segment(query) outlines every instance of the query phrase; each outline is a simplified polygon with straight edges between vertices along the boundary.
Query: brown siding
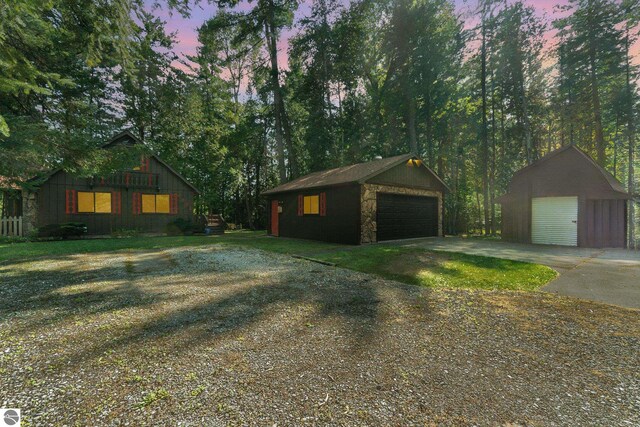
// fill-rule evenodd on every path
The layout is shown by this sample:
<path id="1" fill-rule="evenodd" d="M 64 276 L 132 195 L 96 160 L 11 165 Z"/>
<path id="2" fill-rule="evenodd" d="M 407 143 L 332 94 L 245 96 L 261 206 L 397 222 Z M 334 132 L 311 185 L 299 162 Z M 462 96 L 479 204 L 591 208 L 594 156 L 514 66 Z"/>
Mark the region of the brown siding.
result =
<path id="1" fill-rule="evenodd" d="M 595 247 L 626 247 L 626 225 L 627 205 L 626 201 L 617 199 L 609 200 L 596 199 L 598 200 L 586 200 L 584 204 L 584 212 L 582 225 L 579 228 L 579 233 L 582 232 L 583 237 L 580 242 L 580 246 Z"/>
<path id="2" fill-rule="evenodd" d="M 42 185 L 38 191 L 38 227 L 67 222 L 79 222 L 87 224 L 88 234 L 95 235 L 101 235 L 124 229 L 145 232 L 164 232 L 167 224 L 177 218 L 193 219 L 193 213 L 194 191 L 179 178 L 163 165 L 155 159 L 151 157 L 149 174 L 158 174 L 157 186 L 146 187 L 102 186 L 98 183 L 91 187 L 91 180 L 83 178 L 76 178 L 65 172 L 58 172 Z M 65 209 L 65 190 L 108 192 L 115 191 L 121 192 L 122 205 L 120 214 L 66 214 Z M 159 194 L 178 193 L 178 214 L 144 214 L 134 215 L 132 201 L 134 192 Z"/>
<path id="3" fill-rule="evenodd" d="M 535 197 L 549 197 L 578 196 L 578 247 L 626 247 L 626 204 L 625 195 L 612 189 L 611 185 L 598 169 L 577 150 L 568 149 L 514 176 L 509 186 L 509 192 L 502 201 L 502 238 L 507 241 L 531 243 L 531 199 Z"/>
<path id="4" fill-rule="evenodd" d="M 396 166 L 366 181 L 369 184 L 374 184 L 389 185 L 399 187 L 422 188 L 420 189 L 438 190 L 442 192 L 446 190 L 440 181 L 423 167 L 410 163 L 405 163 Z"/>
<path id="5" fill-rule="evenodd" d="M 360 185 L 349 185 L 294 192 L 281 193 L 269 196 L 267 206 L 270 207 L 273 199 L 282 202 L 282 211 L 279 215 L 279 235 L 283 237 L 290 237 L 308 239 L 347 244 L 358 244 L 360 235 Z M 298 202 L 298 195 L 311 195 L 318 194 L 322 192 L 326 192 L 326 216 L 314 215 L 308 215 L 298 216 L 297 210 Z M 268 229 L 271 234 L 271 209 L 269 207 Z"/>

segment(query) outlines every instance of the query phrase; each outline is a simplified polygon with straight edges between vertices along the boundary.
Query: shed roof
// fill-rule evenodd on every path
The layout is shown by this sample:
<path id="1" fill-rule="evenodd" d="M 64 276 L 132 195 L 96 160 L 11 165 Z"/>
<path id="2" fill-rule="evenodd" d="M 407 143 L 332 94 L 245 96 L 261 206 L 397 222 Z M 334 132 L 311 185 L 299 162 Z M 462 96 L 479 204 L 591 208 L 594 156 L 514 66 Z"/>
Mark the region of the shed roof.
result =
<path id="1" fill-rule="evenodd" d="M 264 195 L 331 186 L 354 183 L 363 183 L 372 178 L 390 169 L 411 159 L 421 160 L 415 154 L 408 153 L 396 156 L 327 170 L 311 173 L 261 193 Z M 429 168 L 421 161 L 420 164 L 440 182 L 446 190 L 448 188 L 445 183 Z"/>

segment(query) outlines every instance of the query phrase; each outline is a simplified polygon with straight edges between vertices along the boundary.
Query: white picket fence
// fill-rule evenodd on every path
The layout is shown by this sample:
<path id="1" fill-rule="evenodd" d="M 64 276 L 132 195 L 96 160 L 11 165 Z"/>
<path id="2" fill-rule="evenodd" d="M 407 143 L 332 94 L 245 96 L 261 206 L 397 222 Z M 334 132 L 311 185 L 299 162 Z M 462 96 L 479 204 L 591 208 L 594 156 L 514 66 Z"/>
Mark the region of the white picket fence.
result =
<path id="1" fill-rule="evenodd" d="M 16 217 L 4 217 L 0 218 L 0 236 L 23 236 L 23 224 L 22 217 Z"/>

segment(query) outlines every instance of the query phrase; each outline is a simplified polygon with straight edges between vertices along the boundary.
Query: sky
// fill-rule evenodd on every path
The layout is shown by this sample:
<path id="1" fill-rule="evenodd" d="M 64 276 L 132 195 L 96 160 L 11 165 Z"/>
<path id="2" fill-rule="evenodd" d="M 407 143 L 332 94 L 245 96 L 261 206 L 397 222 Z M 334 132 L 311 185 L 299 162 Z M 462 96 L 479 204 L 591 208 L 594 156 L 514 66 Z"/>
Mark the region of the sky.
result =
<path id="1" fill-rule="evenodd" d="M 186 55 L 194 55 L 198 46 L 197 35 L 197 28 L 216 14 L 217 8 L 214 4 L 210 4 L 205 0 L 194 8 L 190 17 L 185 18 L 176 13 L 171 14 L 166 8 L 153 10 L 154 15 L 158 16 L 166 22 L 166 31 L 176 33 L 176 45 L 174 50 L 183 61 Z M 530 0 L 526 3 L 535 7 L 539 16 L 549 18 L 560 15 L 554 12 L 554 6 L 567 4 L 569 0 Z M 296 28 L 284 30 L 279 42 L 279 54 L 281 67 L 286 69 L 288 38 L 295 34 Z M 476 0 L 454 0 L 456 7 L 460 13 L 467 14 L 475 8 Z M 304 0 L 296 14 L 296 21 L 309 13 L 312 0 Z M 547 48 L 551 48 L 555 41 L 555 33 L 552 29 L 545 34 Z M 249 10 L 252 6 L 245 0 L 239 5 L 238 10 Z M 466 19 L 468 25 L 472 20 Z M 634 51 L 640 50 L 636 45 Z M 150 5 L 154 0 L 148 0 Z M 345 4 L 349 0 L 343 0 Z"/>

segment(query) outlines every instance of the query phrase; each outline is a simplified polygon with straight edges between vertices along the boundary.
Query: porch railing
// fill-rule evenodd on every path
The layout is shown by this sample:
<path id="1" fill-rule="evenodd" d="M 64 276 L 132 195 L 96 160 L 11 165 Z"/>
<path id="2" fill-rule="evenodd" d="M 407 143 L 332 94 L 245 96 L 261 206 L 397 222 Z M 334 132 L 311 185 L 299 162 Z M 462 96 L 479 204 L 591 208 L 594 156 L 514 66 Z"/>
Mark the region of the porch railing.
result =
<path id="1" fill-rule="evenodd" d="M 0 218 L 0 236 L 23 236 L 23 221 L 22 216 L 15 216 L 13 217 L 4 217 Z"/>

